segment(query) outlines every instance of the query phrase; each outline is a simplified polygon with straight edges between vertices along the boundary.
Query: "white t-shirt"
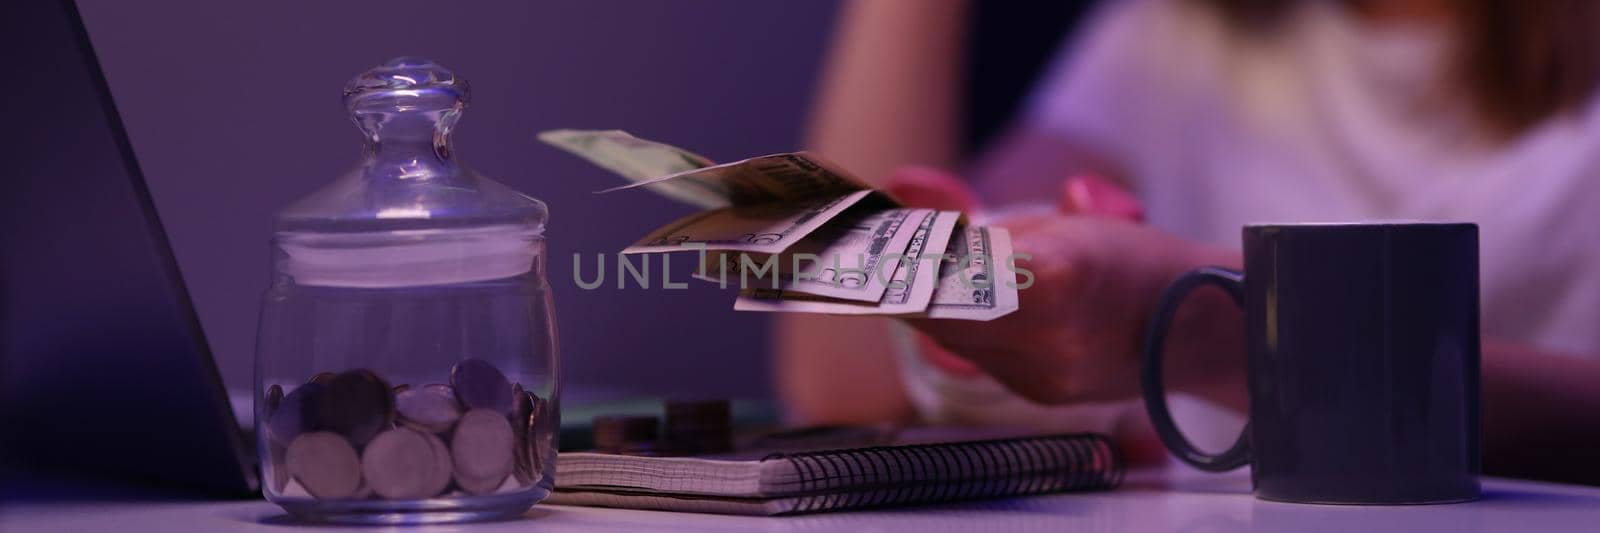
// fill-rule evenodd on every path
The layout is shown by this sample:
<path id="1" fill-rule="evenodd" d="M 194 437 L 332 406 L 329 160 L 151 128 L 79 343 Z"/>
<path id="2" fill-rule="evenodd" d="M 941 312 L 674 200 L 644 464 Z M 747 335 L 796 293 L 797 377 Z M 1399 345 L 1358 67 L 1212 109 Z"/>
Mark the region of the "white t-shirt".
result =
<path id="1" fill-rule="evenodd" d="M 1600 200 L 1600 104 L 1545 121 L 1510 142 L 1495 143 L 1478 125 L 1465 99 L 1443 96 L 1448 36 L 1437 28 L 1413 25 L 1376 27 L 1356 19 L 1332 2 L 1303 2 L 1271 36 L 1244 35 L 1199 2 L 1180 0 L 1126 0 L 1106 4 L 1038 86 L 1023 121 L 1027 127 L 1096 149 L 1122 166 L 1145 207 L 1150 224 L 1184 238 L 1238 248 L 1241 226 L 1252 223 L 1420 219 L 1476 222 L 1480 228 L 1482 331 L 1486 337 L 1583 355 L 1600 353 L 1600 211 L 1590 204 Z M 996 395 L 994 384 L 958 383 L 909 357 L 902 358 L 912 396 L 925 415 L 950 420 L 958 397 L 976 391 Z M 972 411 L 954 418 L 982 417 Z"/>
<path id="2" fill-rule="evenodd" d="M 1039 88 L 1027 119 L 1035 129 L 1087 141 L 1125 166 L 1154 226 L 1190 239 L 1238 248 L 1242 225 L 1263 222 L 1316 222 L 1400 219 L 1467 221 L 1480 225 L 1482 327 L 1485 337 L 1527 343 L 1563 352 L 1600 353 L 1600 208 L 1600 104 L 1549 120 L 1508 143 L 1494 144 L 1474 125 L 1473 112 L 1459 99 L 1440 97 L 1445 36 L 1417 26 L 1375 28 L 1355 20 L 1332 2 L 1305 2 L 1272 41 L 1252 40 L 1231 30 L 1225 21 L 1196 2 L 1177 0 L 1132 0 L 1111 4 L 1086 36 Z"/>

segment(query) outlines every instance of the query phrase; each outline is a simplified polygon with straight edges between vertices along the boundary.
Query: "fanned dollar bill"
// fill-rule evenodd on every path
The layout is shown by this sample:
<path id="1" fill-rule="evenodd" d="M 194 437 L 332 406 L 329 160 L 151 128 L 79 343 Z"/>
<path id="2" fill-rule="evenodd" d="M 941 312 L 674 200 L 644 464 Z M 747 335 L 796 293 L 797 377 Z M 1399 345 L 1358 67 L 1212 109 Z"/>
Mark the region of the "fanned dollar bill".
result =
<path id="1" fill-rule="evenodd" d="M 1003 228 L 984 226 L 968 226 L 956 233 L 949 243 L 944 261 L 940 269 L 938 283 L 926 313 L 927 318 L 987 321 L 1006 315 L 1018 309 L 1018 292 L 1011 239 L 1008 231 Z"/>
<path id="2" fill-rule="evenodd" d="M 626 254 L 712 250 L 774 254 L 782 252 L 870 195 L 872 191 L 863 190 L 836 197 L 826 197 L 786 202 L 731 206 L 689 215 L 659 228 L 622 251 Z"/>
<path id="3" fill-rule="evenodd" d="M 578 156 L 635 183 L 715 165 L 711 160 L 682 148 L 638 138 L 619 130 L 581 130 L 564 129 L 541 132 L 537 136 L 539 140 Z M 714 208 L 730 205 L 726 194 L 715 185 L 690 178 L 652 185 L 651 190 L 668 197 L 697 207 Z"/>
<path id="4" fill-rule="evenodd" d="M 700 250 L 704 254 L 696 277 L 728 285 L 730 277 L 745 283 L 735 306 L 736 310 L 847 314 L 872 314 L 989 321 L 1018 309 L 1018 291 L 1009 235 L 1004 229 L 966 225 L 960 212 L 902 208 L 866 183 L 814 153 L 802 152 L 767 155 L 719 165 L 684 149 L 638 138 L 618 130 L 557 130 L 541 133 L 538 138 L 620 175 L 631 183 L 597 192 L 644 188 L 707 210 L 678 219 L 657 229 L 624 250 L 625 254 Z M 803 261 L 812 268 L 801 267 L 794 257 L 814 257 Z M 709 265 L 717 265 L 722 272 L 709 273 Z M 815 275 L 797 276 L 799 269 Z"/>
<path id="5" fill-rule="evenodd" d="M 886 206 L 892 201 L 821 157 L 804 152 L 767 155 L 719 165 L 687 150 L 638 138 L 618 130 L 553 130 L 539 134 L 540 140 L 578 155 L 634 183 L 599 191 L 603 193 L 644 187 L 679 201 L 712 209 L 684 217 L 654 230 L 624 250 L 627 254 L 700 250 L 712 250 L 774 254 L 784 250 L 869 196 Z"/>
<path id="6" fill-rule="evenodd" d="M 851 315 L 914 315 L 923 313 L 931 302 L 941 261 L 960 214 L 954 211 L 924 211 L 916 223 L 916 228 L 880 299 L 874 303 L 826 297 L 790 290 L 754 287 L 743 288 L 735 304 L 735 310 L 769 312 L 794 312 Z"/>
<path id="7" fill-rule="evenodd" d="M 860 190 L 871 190 L 870 186 L 815 153 L 803 152 L 766 155 L 723 164 L 714 164 L 708 159 L 682 148 L 638 138 L 619 130 L 580 130 L 565 129 L 541 132 L 538 137 L 541 141 L 569 152 L 623 177 L 632 183 L 597 191 L 604 193 L 636 188 L 646 188 L 691 205 L 709 208 L 779 202 L 786 202 L 837 196 Z"/>
<path id="8" fill-rule="evenodd" d="M 686 181 L 702 184 L 706 189 L 715 191 L 734 205 L 747 205 L 837 196 L 856 191 L 872 189 L 870 185 L 852 176 L 818 155 L 807 152 L 796 152 L 761 156 L 703 168 L 699 168 L 603 190 L 598 192 L 606 193 L 642 187 L 646 188 Z"/>
<path id="9" fill-rule="evenodd" d="M 872 303 L 880 301 L 889 285 L 900 261 L 917 231 L 918 222 L 935 216 L 935 211 L 928 209 L 893 208 L 889 209 L 855 209 L 834 220 L 781 254 L 744 259 L 731 254 L 721 254 L 717 259 L 723 263 L 716 273 L 733 272 L 741 276 L 741 287 L 759 286 L 766 284 L 780 291 Z M 748 278 L 748 270 L 759 268 L 764 275 L 752 282 Z M 709 273 L 704 265 L 701 269 L 702 277 Z"/>

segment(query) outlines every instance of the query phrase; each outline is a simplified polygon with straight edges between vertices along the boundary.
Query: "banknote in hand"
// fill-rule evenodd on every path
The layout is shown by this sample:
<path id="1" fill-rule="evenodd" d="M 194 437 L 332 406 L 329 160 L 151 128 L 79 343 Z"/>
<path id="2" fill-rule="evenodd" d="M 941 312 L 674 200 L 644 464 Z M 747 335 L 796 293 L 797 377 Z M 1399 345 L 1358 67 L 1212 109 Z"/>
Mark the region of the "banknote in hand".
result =
<path id="1" fill-rule="evenodd" d="M 1017 287 L 1009 234 L 1002 228 L 968 225 L 959 212 L 906 208 L 819 155 L 807 152 L 772 154 L 719 165 L 682 148 L 640 139 L 618 130 L 556 130 L 540 134 L 540 139 L 618 174 L 631 183 L 600 191 L 606 193 L 642 187 L 705 210 L 660 226 L 622 251 L 629 254 L 699 250 L 702 261 L 696 277 L 728 285 L 731 279 L 743 282 L 735 309 L 749 311 L 822 313 L 852 315 L 871 314 L 988 321 L 1018 309 Z"/>

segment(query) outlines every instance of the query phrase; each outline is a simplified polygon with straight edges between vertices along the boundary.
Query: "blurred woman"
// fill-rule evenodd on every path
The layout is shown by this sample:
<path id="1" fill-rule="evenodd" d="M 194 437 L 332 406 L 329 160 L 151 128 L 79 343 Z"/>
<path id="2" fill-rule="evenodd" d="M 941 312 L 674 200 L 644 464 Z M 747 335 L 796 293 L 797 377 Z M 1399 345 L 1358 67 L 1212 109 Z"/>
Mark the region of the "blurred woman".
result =
<path id="1" fill-rule="evenodd" d="M 1210 264 L 1238 267 L 1238 231 L 1245 223 L 1412 219 L 1473 221 L 1480 225 L 1486 469 L 1492 473 L 1600 482 L 1600 387 L 1600 287 L 1600 179 L 1600 104 L 1593 99 L 1600 63 L 1600 4 L 1583 0 L 1107 0 L 1038 86 L 1011 131 L 975 162 L 958 161 L 963 1 L 867 0 L 845 6 L 812 123 L 811 147 L 870 177 L 911 204 L 977 210 L 1046 202 L 1009 220 L 1017 251 L 1032 254 L 1037 285 L 1021 293 L 1021 310 L 994 322 L 910 321 L 917 335 L 887 320 L 786 316 L 779 325 L 779 383 L 794 417 L 808 421 L 913 420 L 1024 425 L 1042 429 L 1091 429 L 1137 435 L 1139 411 L 1114 404 L 1137 394 L 1137 339 L 1159 291 L 1183 271 Z M 1216 294 L 1191 298 L 1179 313 L 1167 356 L 1172 385 L 1202 401 L 1195 411 L 1239 411 L 1245 406 L 1239 316 L 1233 304 Z M 965 167 L 970 181 L 947 173 Z"/>

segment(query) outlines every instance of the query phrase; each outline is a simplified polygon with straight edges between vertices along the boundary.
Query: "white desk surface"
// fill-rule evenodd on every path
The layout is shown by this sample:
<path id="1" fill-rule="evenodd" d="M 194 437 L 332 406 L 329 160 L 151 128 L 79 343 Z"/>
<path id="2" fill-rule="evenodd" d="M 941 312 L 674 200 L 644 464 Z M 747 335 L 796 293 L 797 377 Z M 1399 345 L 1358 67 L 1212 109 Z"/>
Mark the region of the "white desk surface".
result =
<path id="1" fill-rule="evenodd" d="M 1338 506 L 1289 504 L 1260 501 L 1251 497 L 1246 471 L 1210 476 L 1193 471 L 1136 471 L 1120 490 L 1069 494 L 959 504 L 782 517 L 746 517 L 541 505 L 514 521 L 414 528 L 425 531 L 505 532 L 630 531 L 719 531 L 986 532 L 1238 532 L 1439 533 L 1518 531 L 1600 531 L 1600 488 L 1494 479 L 1484 480 L 1484 498 L 1472 503 L 1428 506 Z M 165 501 L 157 502 L 13 502 L 0 509 L 0 530 L 10 533 L 40 531 L 84 531 L 139 532 L 256 530 L 285 531 L 324 529 L 288 522 L 281 509 L 264 501 Z"/>

